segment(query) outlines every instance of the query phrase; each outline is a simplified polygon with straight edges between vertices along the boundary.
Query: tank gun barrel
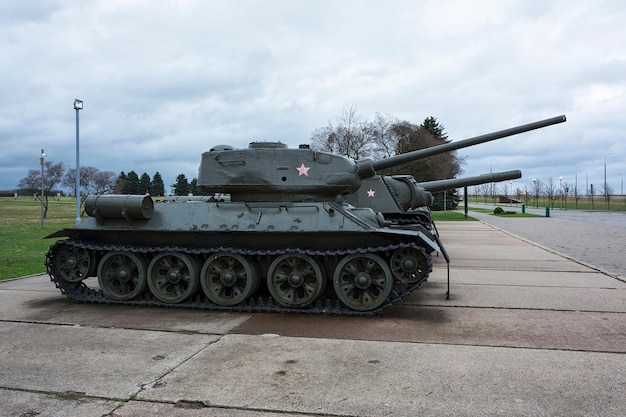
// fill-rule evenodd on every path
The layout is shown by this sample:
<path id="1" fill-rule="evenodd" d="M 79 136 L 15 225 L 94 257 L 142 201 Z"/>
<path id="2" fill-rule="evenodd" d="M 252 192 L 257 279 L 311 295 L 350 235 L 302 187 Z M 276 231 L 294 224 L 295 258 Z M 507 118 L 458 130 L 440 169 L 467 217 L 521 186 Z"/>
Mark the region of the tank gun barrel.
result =
<path id="1" fill-rule="evenodd" d="M 513 170 L 511 171 L 483 174 L 478 176 L 455 179 L 440 180 L 420 183 L 419 185 L 429 192 L 437 192 L 467 186 L 518 179 L 522 177 L 522 174 L 520 170 Z"/>
<path id="2" fill-rule="evenodd" d="M 372 162 L 372 168 L 376 171 L 435 155 L 479 144 L 498 139 L 530 131 L 567 121 L 565 115 L 559 116 L 526 124 L 494 132 L 459 141 L 448 142 L 448 143 L 393 156 Z"/>

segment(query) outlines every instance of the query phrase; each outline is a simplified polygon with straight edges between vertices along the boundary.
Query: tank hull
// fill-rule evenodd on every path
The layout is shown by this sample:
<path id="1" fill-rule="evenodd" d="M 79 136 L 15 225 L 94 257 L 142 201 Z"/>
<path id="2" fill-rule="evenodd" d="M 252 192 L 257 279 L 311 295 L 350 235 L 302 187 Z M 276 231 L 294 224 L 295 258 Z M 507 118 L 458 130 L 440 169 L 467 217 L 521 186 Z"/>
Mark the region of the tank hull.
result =
<path id="1" fill-rule="evenodd" d="M 123 217 L 107 203 L 104 217 L 92 209 L 91 216 L 77 227 L 60 231 L 48 237 L 68 237 L 53 245 L 47 256 L 46 265 L 53 281 L 69 298 L 87 302 L 154 305 L 241 311 L 264 311 L 370 315 L 376 314 L 407 296 L 424 282 L 432 268 L 431 252 L 441 250 L 436 239 L 425 227 L 397 228 L 384 224 L 384 219 L 371 210 L 334 202 L 290 203 L 219 203 L 205 200 L 156 203 L 150 216 Z M 89 283 L 89 277 L 97 277 L 98 287 Z"/>

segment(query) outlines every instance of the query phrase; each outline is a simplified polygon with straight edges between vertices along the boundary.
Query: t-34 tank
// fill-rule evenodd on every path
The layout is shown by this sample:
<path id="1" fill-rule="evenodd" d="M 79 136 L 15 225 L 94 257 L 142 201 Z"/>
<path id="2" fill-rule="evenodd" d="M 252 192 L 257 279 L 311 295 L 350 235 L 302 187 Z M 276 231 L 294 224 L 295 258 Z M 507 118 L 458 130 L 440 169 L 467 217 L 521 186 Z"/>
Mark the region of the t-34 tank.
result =
<path id="1" fill-rule="evenodd" d="M 433 224 L 430 208 L 434 200 L 432 193 L 467 186 L 498 182 L 522 178 L 521 170 L 513 170 L 502 172 L 490 173 L 477 176 L 433 181 L 418 183 L 413 176 L 403 175 L 383 176 L 379 175 L 363 180 L 360 189 L 346 196 L 346 201 L 354 206 L 371 208 L 377 212 L 381 212 L 385 219 L 395 225 L 410 225 L 416 223 L 430 229 Z"/>
<path id="2" fill-rule="evenodd" d="M 291 150 L 279 142 L 263 142 L 240 151 L 224 145 L 202 154 L 197 184 L 209 193 L 229 193 L 231 201 L 221 202 L 209 197 L 190 197 L 154 202 L 150 196 L 130 195 L 89 196 L 84 203 L 89 217 L 76 227 L 61 230 L 48 237 L 68 237 L 55 243 L 46 256 L 47 270 L 56 286 L 71 299 L 88 302 L 170 306 L 239 311 L 290 311 L 333 314 L 374 314 L 406 297 L 426 280 L 432 266 L 430 253 L 442 251 L 436 237 L 426 228 L 416 224 L 406 228 L 394 225 L 370 207 L 356 207 L 345 202 L 345 195 L 357 191 L 363 179 L 375 177 L 381 161 L 363 160 L 355 161 L 342 156 L 311 150 L 306 147 Z M 498 133 L 502 137 L 566 121 L 562 116 Z M 405 154 L 384 161 L 386 166 L 407 162 Z M 87 279 L 97 276 L 98 287 Z"/>

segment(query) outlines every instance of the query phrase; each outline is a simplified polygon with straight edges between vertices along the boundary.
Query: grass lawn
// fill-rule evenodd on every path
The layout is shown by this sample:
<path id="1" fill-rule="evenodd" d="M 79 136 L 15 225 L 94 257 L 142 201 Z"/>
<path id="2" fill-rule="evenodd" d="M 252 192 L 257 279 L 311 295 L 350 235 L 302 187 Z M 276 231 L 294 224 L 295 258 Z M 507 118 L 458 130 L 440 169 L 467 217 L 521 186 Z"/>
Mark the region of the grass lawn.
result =
<path id="1" fill-rule="evenodd" d="M 446 211 L 445 213 L 442 211 L 433 211 L 432 213 L 434 221 L 476 221 L 476 219 L 471 217 L 469 213 L 466 219 L 464 213 L 456 211 Z"/>
<path id="2" fill-rule="evenodd" d="M 0 201 L 0 259 L 0 280 L 36 274 L 45 272 L 45 255 L 50 245 L 54 243 L 55 239 L 42 239 L 46 236 L 62 228 L 71 227 L 75 224 L 75 199 L 68 197 L 64 197 L 59 201 L 49 200 L 47 217 L 44 222 L 44 229 L 41 228 L 41 202 L 27 197 L 20 197 L 16 200 L 10 197 L 2 197 Z"/>

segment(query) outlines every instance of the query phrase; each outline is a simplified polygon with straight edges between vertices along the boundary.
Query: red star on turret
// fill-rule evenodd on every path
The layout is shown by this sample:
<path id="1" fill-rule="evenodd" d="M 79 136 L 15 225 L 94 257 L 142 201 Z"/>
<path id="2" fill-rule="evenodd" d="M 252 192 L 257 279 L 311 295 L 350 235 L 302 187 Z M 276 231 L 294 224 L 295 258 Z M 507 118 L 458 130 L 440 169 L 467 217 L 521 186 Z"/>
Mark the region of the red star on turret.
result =
<path id="1" fill-rule="evenodd" d="M 311 167 L 307 167 L 302 163 L 300 167 L 296 168 L 298 170 L 299 174 L 299 176 L 306 175 L 304 176 L 308 176 L 308 172 L 310 168 Z"/>

